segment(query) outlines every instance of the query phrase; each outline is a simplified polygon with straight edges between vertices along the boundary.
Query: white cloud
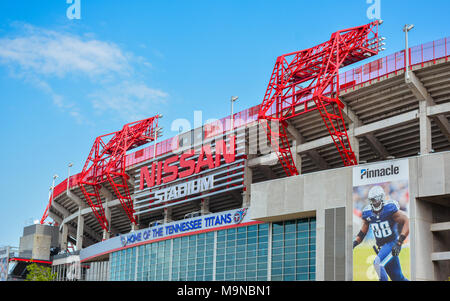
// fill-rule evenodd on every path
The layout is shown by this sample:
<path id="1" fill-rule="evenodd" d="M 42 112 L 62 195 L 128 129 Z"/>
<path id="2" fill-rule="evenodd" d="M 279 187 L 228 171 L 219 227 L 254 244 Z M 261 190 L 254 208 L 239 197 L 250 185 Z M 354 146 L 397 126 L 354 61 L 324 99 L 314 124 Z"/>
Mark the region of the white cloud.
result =
<path id="1" fill-rule="evenodd" d="M 115 44 L 92 39 L 85 38 L 71 34 L 42 29 L 30 26 L 26 26 L 23 35 L 11 38 L 0 38 L 0 61 L 9 64 L 14 64 L 24 72 L 30 71 L 37 74 L 62 77 L 74 73 L 94 77 L 111 73 L 128 73 L 132 70 L 129 61 L 133 58 L 126 54 Z"/>
<path id="2" fill-rule="evenodd" d="M 167 93 L 157 89 L 150 88 L 146 85 L 141 83 L 124 82 L 115 86 L 111 86 L 106 89 L 96 91 L 90 94 L 89 97 L 92 101 L 93 105 L 97 112 L 110 111 L 114 111 L 123 119 L 131 122 L 152 116 L 159 112 L 156 108 L 158 104 L 165 103 L 168 96 Z"/>
<path id="3" fill-rule="evenodd" d="M 150 87 L 142 83 L 142 74 L 139 74 L 138 66 L 153 67 L 146 59 L 123 50 L 116 44 L 99 40 L 93 34 L 85 34 L 81 36 L 69 33 L 39 28 L 29 25 L 22 25 L 20 34 L 10 37 L 0 38 L 0 63 L 9 67 L 15 77 L 19 77 L 30 83 L 51 97 L 53 104 L 80 122 L 85 114 L 81 113 L 82 101 L 74 102 L 69 101 L 63 93 L 57 93 L 51 84 L 54 79 L 80 79 L 72 86 L 75 90 L 79 84 L 86 79 L 97 87 L 94 92 L 87 92 L 83 102 L 91 101 L 89 105 L 98 112 L 116 114 L 127 120 L 136 117 L 151 115 L 151 105 L 165 101 L 168 95 L 164 92 Z"/>

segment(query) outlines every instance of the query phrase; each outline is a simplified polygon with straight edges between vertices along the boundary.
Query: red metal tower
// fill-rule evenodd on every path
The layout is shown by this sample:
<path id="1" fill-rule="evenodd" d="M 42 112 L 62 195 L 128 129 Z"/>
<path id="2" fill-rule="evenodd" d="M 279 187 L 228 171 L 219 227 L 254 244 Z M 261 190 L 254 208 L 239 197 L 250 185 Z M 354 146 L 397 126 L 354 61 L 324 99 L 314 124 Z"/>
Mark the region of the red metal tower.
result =
<path id="1" fill-rule="evenodd" d="M 314 110 L 318 110 L 337 148 L 345 166 L 356 165 L 357 161 L 350 144 L 341 110 L 343 105 L 339 98 L 339 68 L 344 67 L 372 56 L 377 55 L 380 50 L 380 40 L 378 36 L 378 27 L 382 22 L 377 20 L 369 24 L 339 31 L 332 34 L 330 40 L 312 48 L 283 55 L 277 58 L 258 116 L 260 122 L 263 126 L 275 152 L 277 153 L 280 163 L 288 176 L 300 174 L 295 166 L 286 132 L 287 120 Z M 279 126 L 279 131 L 274 130 L 270 121 L 276 121 Z"/>
<path id="2" fill-rule="evenodd" d="M 129 177 L 125 171 L 125 160 L 126 152 L 156 139 L 158 134 L 158 120 L 162 115 L 158 115 L 144 120 L 134 122 L 124 125 L 120 131 L 97 137 L 82 171 L 80 177 L 78 184 L 93 212 L 103 229 L 109 230 L 108 222 L 106 218 L 100 193 L 101 186 L 109 184 L 115 195 L 119 200 L 125 212 L 132 223 L 136 224 L 132 199 L 128 188 L 127 181 Z"/>

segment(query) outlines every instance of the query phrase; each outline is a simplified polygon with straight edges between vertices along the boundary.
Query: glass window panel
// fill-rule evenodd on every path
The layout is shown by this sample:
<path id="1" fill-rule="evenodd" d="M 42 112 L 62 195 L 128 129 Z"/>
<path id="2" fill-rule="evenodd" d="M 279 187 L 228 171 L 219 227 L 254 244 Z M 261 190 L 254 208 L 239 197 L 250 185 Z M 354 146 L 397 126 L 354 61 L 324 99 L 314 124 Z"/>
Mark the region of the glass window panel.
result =
<path id="1" fill-rule="evenodd" d="M 309 239 L 309 231 L 301 231 L 296 233 L 298 234 L 296 235 L 298 239 Z"/>
<path id="2" fill-rule="evenodd" d="M 234 280 L 241 281 L 245 280 L 245 271 L 238 271 L 240 272 L 236 272 L 236 279 Z"/>
<path id="3" fill-rule="evenodd" d="M 295 221 L 287 221 L 286 223 L 285 221 L 285 226 L 284 231 L 287 232 L 295 232 L 296 230 L 296 225 Z"/>
<path id="4" fill-rule="evenodd" d="M 258 229 L 261 231 L 267 231 L 269 228 L 269 224 L 265 223 L 264 224 L 260 224 L 258 225 Z"/>
<path id="5" fill-rule="evenodd" d="M 283 276 L 283 280 L 286 281 L 294 281 L 296 277 L 295 274 L 286 274 Z"/>
<path id="6" fill-rule="evenodd" d="M 308 231 L 309 229 L 309 224 L 306 222 L 301 222 L 297 224 L 297 231 Z"/>
<path id="7" fill-rule="evenodd" d="M 279 255 L 283 254 L 284 253 L 284 249 L 282 248 L 274 248 L 272 251 L 272 256 Z"/>
<path id="8" fill-rule="evenodd" d="M 255 264 L 257 262 L 257 258 L 255 257 L 249 257 L 251 258 L 247 258 L 247 264 Z"/>
<path id="9" fill-rule="evenodd" d="M 234 279 L 234 273 L 225 273 L 225 280 L 228 281 L 233 281 Z"/>
<path id="10" fill-rule="evenodd" d="M 236 248 L 234 247 L 227 247 L 226 250 L 226 254 L 236 253 L 235 252 Z"/>
<path id="11" fill-rule="evenodd" d="M 307 273 L 303 273 L 301 274 L 297 274 L 296 276 L 296 280 L 303 281 L 308 280 L 308 275 Z"/>
<path id="12" fill-rule="evenodd" d="M 272 276 L 275 276 L 282 275 L 282 268 L 272 268 Z"/>
<path id="13" fill-rule="evenodd" d="M 238 236 L 237 234 L 236 239 L 241 239 L 245 241 L 245 238 L 247 238 L 247 233 L 243 232 L 245 233 L 238 233 Z"/>
<path id="14" fill-rule="evenodd" d="M 309 271 L 309 267 L 307 266 L 301 266 L 296 268 L 296 272 L 297 274 L 304 273 L 308 273 Z"/>
<path id="15" fill-rule="evenodd" d="M 231 229 L 227 229 L 226 232 L 227 235 L 234 234 L 232 235 L 236 234 L 236 228 L 229 228 Z"/>
<path id="16" fill-rule="evenodd" d="M 268 250 L 266 249 L 258 249 L 257 254 L 259 256 L 269 255 L 268 254 Z"/>
<path id="17" fill-rule="evenodd" d="M 298 267 L 299 266 L 308 266 L 308 259 L 297 259 L 296 263 Z"/>
<path id="18" fill-rule="evenodd" d="M 234 270 L 234 265 L 232 266 L 226 266 L 225 269 L 225 273 L 233 273 L 235 269 Z"/>
<path id="19" fill-rule="evenodd" d="M 295 260 L 295 253 L 288 253 L 284 254 L 284 259 L 287 260 Z"/>
<path id="20" fill-rule="evenodd" d="M 278 223 L 273 223 L 272 226 L 272 232 L 274 235 L 277 234 L 283 233 L 284 229 L 283 227 L 283 223 L 281 222 L 276 222 Z"/>
<path id="21" fill-rule="evenodd" d="M 257 231 L 249 231 L 248 233 L 247 231 L 247 236 L 248 238 L 252 238 L 257 237 L 257 233 L 258 235 Z"/>
<path id="22" fill-rule="evenodd" d="M 281 261 L 272 261 L 271 266 L 272 264 L 272 269 L 279 269 L 277 268 L 281 269 L 283 265 L 283 262 Z"/>
<path id="23" fill-rule="evenodd" d="M 240 227 L 238 228 L 237 229 L 237 233 L 239 234 L 246 233 L 247 229 L 247 227 Z"/>
<path id="24" fill-rule="evenodd" d="M 236 264 L 236 272 L 241 272 L 245 271 L 245 265 L 240 265 Z"/>
<path id="25" fill-rule="evenodd" d="M 246 255 L 247 253 L 247 257 L 256 257 L 257 253 L 257 251 L 255 250 L 249 250 L 251 249 L 247 250 Z"/>
<path id="26" fill-rule="evenodd" d="M 268 242 L 268 236 L 260 236 L 259 235 L 258 240 L 259 243 Z"/>
<path id="27" fill-rule="evenodd" d="M 257 240 L 257 237 L 253 237 L 251 238 L 249 237 L 247 241 L 248 244 L 256 244 Z"/>
<path id="28" fill-rule="evenodd" d="M 256 251 L 257 249 L 257 244 L 250 244 L 248 245 L 247 246 L 247 250 L 252 251 Z"/>
<path id="29" fill-rule="evenodd" d="M 287 240 L 295 240 L 296 234 L 296 232 L 293 232 L 289 233 L 285 233 L 285 235 L 284 239 Z"/>
<path id="30" fill-rule="evenodd" d="M 261 262 L 263 263 L 258 262 L 257 267 L 258 272 L 259 270 L 263 270 L 267 269 L 267 262 Z"/>
<path id="31" fill-rule="evenodd" d="M 252 226 L 248 226 L 247 229 L 248 233 L 250 231 L 256 231 L 257 229 L 257 225 L 250 225 Z"/>

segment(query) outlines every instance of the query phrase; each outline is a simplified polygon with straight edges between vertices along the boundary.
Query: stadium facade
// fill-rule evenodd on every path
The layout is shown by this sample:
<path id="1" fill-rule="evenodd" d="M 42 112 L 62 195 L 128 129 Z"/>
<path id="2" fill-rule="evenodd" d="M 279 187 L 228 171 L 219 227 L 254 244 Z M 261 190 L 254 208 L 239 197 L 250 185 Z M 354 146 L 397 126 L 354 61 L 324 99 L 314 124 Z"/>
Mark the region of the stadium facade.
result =
<path id="1" fill-rule="evenodd" d="M 168 139 L 126 154 L 127 184 L 132 196 L 137 224 L 132 224 L 110 185 L 105 184 L 99 189 L 109 229 L 103 229 L 77 184 L 80 175 L 73 175 L 55 187 L 48 213 L 55 225 L 36 225 L 24 232 L 16 260 L 21 258 L 48 261 L 59 280 L 78 280 L 145 281 L 160 280 L 227 281 L 378 280 L 374 259 L 379 251 L 372 248 L 374 239 L 392 233 L 383 223 L 366 236 L 363 244 L 353 248 L 352 244 L 363 223 L 361 217 L 367 202 L 367 191 L 376 184 L 384 189 L 387 200 L 395 201 L 398 209 L 405 213 L 409 222 L 409 231 L 399 256 L 402 272 L 409 280 L 444 280 L 450 276 L 450 85 L 449 38 L 439 40 L 410 48 L 410 69 L 406 70 L 403 50 L 340 74 L 342 110 L 353 150 L 360 164 L 345 167 L 319 113 L 313 111 L 289 120 L 287 126 L 289 145 L 299 175 L 287 177 L 275 153 L 263 141 L 264 133 L 258 122 L 259 105 L 233 115 L 233 124 L 229 117 Z M 53 232 L 40 229 L 47 228 L 57 229 L 59 239 L 55 247 Z M 56 247 L 63 251 L 50 256 Z M 76 250 L 67 250 L 72 244 Z M 389 262 L 385 267 L 389 275 Z"/>

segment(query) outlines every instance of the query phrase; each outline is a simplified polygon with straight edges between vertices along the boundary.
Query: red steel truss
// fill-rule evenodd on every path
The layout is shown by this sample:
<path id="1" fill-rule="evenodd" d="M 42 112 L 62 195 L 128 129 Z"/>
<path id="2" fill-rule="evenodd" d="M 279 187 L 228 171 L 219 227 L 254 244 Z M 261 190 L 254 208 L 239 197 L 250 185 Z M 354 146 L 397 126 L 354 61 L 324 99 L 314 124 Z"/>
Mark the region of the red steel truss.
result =
<path id="1" fill-rule="evenodd" d="M 120 131 L 97 137 L 82 171 L 80 177 L 78 184 L 86 200 L 103 229 L 109 231 L 108 221 L 106 217 L 100 193 L 103 184 L 109 184 L 115 195 L 119 200 L 125 212 L 132 223 L 137 224 L 134 215 L 134 208 L 127 182 L 129 178 L 125 171 L 125 157 L 127 151 L 145 144 L 150 141 L 154 141 L 158 134 L 158 120 L 162 115 L 158 115 L 144 120 L 134 122 L 124 125 Z"/>
<path id="2" fill-rule="evenodd" d="M 318 110 L 324 122 L 343 161 L 345 166 L 356 165 L 357 161 L 350 144 L 344 119 L 341 110 L 344 106 L 339 99 L 339 68 L 347 66 L 372 56 L 377 55 L 380 50 L 380 40 L 378 36 L 378 27 L 382 22 L 377 20 L 369 24 L 339 31 L 332 34 L 329 41 L 308 49 L 283 55 L 277 58 L 264 98 L 259 111 L 258 118 L 263 127 L 282 166 L 288 176 L 300 174 L 295 166 L 286 132 L 287 120 L 314 110 Z M 273 129 L 275 123 L 280 130 Z"/>

